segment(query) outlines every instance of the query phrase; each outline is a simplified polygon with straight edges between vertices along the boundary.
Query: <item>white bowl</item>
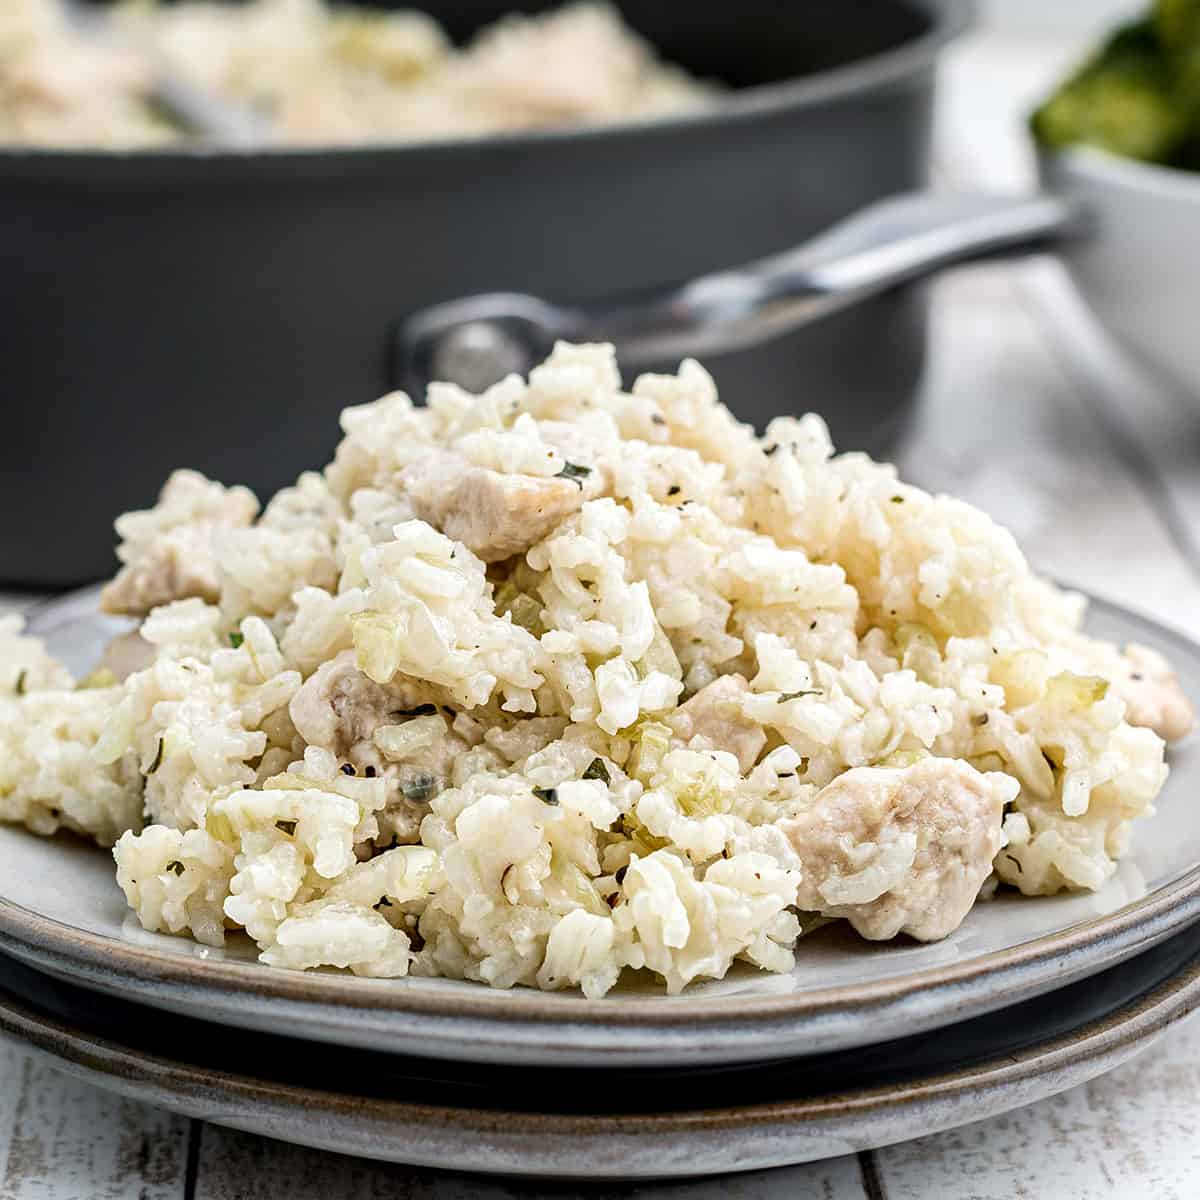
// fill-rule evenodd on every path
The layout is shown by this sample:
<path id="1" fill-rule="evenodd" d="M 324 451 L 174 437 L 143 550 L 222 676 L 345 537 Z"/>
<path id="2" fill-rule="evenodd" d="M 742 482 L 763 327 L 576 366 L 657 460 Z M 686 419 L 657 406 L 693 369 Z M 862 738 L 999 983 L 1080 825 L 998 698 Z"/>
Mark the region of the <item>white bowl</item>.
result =
<path id="1" fill-rule="evenodd" d="M 1065 243 L 1060 250 L 1068 269 L 1097 316 L 1122 347 L 1144 363 L 1162 372 L 1174 385 L 1200 403 L 1200 174 L 1132 161 L 1089 148 L 1076 148 L 1043 156 L 1040 166 L 1044 183 L 1051 190 L 1081 201 L 1096 221 L 1091 234 Z"/>

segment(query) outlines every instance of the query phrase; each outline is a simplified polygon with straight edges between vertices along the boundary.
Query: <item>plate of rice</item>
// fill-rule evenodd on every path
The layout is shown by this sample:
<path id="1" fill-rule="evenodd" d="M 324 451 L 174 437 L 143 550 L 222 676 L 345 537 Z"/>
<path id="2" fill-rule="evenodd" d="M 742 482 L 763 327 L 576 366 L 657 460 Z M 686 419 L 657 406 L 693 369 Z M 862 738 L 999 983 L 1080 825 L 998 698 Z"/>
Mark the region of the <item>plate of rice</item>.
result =
<path id="1" fill-rule="evenodd" d="M 892 466 L 833 450 L 820 417 L 777 417 L 761 436 L 731 417 L 699 363 L 623 385 L 610 347 L 560 345 L 542 366 L 477 394 L 435 383 L 420 406 L 399 392 L 345 411 L 334 461 L 261 505 L 250 492 L 182 469 L 170 475 L 155 507 L 118 518 L 120 571 L 109 584 L 0 625 L 0 940 L 5 950 L 78 983 L 220 1022 L 381 1049 L 492 1061 L 602 1063 L 743 1061 L 837 1049 L 944 1024 L 1064 984 L 1137 952 L 1200 915 L 1200 829 L 1191 817 L 1189 746 L 1165 753 L 1191 731 L 1200 650 L 1141 618 L 1062 590 L 1031 571 L 1012 537 L 976 508 L 901 482 Z"/>

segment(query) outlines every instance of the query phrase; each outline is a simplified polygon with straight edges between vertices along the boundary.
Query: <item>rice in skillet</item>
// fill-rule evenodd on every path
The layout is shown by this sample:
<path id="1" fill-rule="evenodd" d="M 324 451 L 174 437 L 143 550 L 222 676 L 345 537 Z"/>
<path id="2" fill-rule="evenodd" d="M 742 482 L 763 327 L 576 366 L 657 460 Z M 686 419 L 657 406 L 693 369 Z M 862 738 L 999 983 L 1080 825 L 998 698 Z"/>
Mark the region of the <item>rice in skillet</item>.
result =
<path id="1" fill-rule="evenodd" d="M 968 504 L 924 493 L 860 454 L 835 457 L 819 417 L 777 418 L 761 439 L 735 421 L 696 362 L 622 390 L 610 347 L 561 345 L 526 381 L 513 376 L 479 396 L 436 384 L 420 409 L 399 393 L 345 412 L 335 461 L 276 496 L 260 515 L 251 493 L 177 471 L 152 510 L 120 518 L 122 571 L 104 591 L 104 607 L 140 618 L 140 633 L 113 646 L 108 667 L 80 687 L 10 620 L 0 628 L 0 814 L 46 834 L 63 825 L 115 846 L 118 881 L 144 926 L 220 944 L 229 928 L 244 928 L 273 966 L 346 968 L 370 976 L 432 975 L 605 994 L 626 969 L 648 968 L 675 992 L 699 977 L 721 977 L 736 958 L 776 972 L 791 969 L 802 913 L 846 919 L 867 938 L 946 936 L 996 880 L 1032 895 L 1101 886 L 1164 782 L 1163 738 L 1185 734 L 1193 716 L 1166 663 L 1145 648 L 1122 652 L 1081 635 L 1082 601 L 1033 576 L 1010 535 Z"/>
<path id="2" fill-rule="evenodd" d="M 195 136 L 169 123 L 150 101 L 156 75 L 164 69 L 215 96 L 255 111 L 270 143 L 284 145 L 401 142 L 479 136 L 510 131 L 652 119 L 693 109 L 711 101 L 717 89 L 662 60 L 610 5 L 578 2 L 534 16 L 511 15 L 480 30 L 467 45 L 456 47 L 434 18 L 419 10 L 332 5 L 323 0 L 249 0 L 245 2 L 125 0 L 110 7 L 114 36 L 100 40 L 76 29 L 59 0 L 4 0 L 0 5 L 0 144 L 134 148 L 189 141 Z"/>

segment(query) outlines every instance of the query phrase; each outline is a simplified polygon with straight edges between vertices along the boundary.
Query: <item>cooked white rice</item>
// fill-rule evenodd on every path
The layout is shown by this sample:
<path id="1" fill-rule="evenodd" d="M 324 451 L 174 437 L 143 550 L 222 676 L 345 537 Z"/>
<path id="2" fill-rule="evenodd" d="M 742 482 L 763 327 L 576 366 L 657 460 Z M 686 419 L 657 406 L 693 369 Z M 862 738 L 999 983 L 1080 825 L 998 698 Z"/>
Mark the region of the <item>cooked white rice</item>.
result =
<path id="1" fill-rule="evenodd" d="M 139 636 L 110 657 L 123 682 L 106 673 L 83 690 L 10 620 L 0 626 L 0 814 L 46 834 L 63 825 L 115 846 L 118 880 L 144 927 L 220 943 L 230 929 L 246 930 L 270 965 L 396 976 L 412 973 L 605 994 L 626 970 L 649 970 L 672 990 L 726 973 L 734 959 L 785 972 L 809 915 L 846 919 L 867 938 L 944 937 L 998 883 L 1032 894 L 1099 887 L 1113 873 L 1133 820 L 1149 813 L 1166 776 L 1163 738 L 1188 732 L 1192 712 L 1163 659 L 1139 647 L 1126 655 L 1079 633 L 1084 603 L 1032 575 L 1011 536 L 975 508 L 901 483 L 892 468 L 856 454 L 835 457 L 819 417 L 777 418 L 760 439 L 719 404 L 711 379 L 696 362 L 622 390 L 610 346 L 561 346 L 525 380 L 511 377 L 479 396 L 435 384 L 421 408 L 399 393 L 345 412 L 335 461 L 274 498 L 261 517 L 250 494 L 177 471 L 153 510 L 120 518 L 122 571 L 103 593 L 106 607 L 141 617 Z"/>
<path id="2" fill-rule="evenodd" d="M 128 147 L 183 140 L 184 132 L 166 125 L 147 102 L 157 64 L 225 99 L 257 111 L 267 124 L 269 141 L 288 144 L 418 140 L 478 135 L 548 126 L 646 119 L 704 104 L 713 91 L 660 60 L 608 5 L 581 2 L 537 17 L 512 16 L 480 32 L 467 47 L 455 48 L 435 20 L 419 10 L 376 10 L 329 5 L 323 0 L 249 0 L 241 4 L 196 0 L 167 5 L 150 0 L 125 0 L 114 8 L 114 23 L 124 39 L 102 43 L 79 34 L 64 16 L 60 0 L 5 0 L 0 6 L 0 142 Z"/>

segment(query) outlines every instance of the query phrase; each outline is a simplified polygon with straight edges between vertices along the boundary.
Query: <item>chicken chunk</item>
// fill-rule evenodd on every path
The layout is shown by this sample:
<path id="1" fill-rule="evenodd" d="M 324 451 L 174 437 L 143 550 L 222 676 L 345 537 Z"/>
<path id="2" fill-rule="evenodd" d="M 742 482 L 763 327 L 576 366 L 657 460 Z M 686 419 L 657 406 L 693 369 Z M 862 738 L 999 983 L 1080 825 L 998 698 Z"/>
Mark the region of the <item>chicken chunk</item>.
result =
<path id="1" fill-rule="evenodd" d="M 428 454 L 402 471 L 401 482 L 418 518 L 427 522 L 449 537 L 462 543 L 486 562 L 498 561 L 528 550 L 581 507 L 586 493 L 575 478 L 506 474 L 476 465 L 454 450 Z"/>
<path id="2" fill-rule="evenodd" d="M 399 695 L 389 688 L 374 682 L 357 668 L 354 651 L 348 649 L 322 665 L 298 690 L 290 702 L 289 712 L 297 731 L 308 744 L 331 750 L 338 758 L 347 759 L 355 745 L 370 741 L 374 728 L 388 720 L 391 710 L 406 707 L 405 700 L 411 700 L 413 707 L 422 702 L 415 696 Z"/>
<path id="3" fill-rule="evenodd" d="M 1111 682 L 1114 690 L 1127 704 L 1126 720 L 1132 725 L 1150 728 L 1169 743 L 1180 740 L 1194 729 L 1195 711 L 1166 659 L 1151 648 L 1131 643 L 1125 650 L 1120 673 L 1114 670 Z"/>
<path id="4" fill-rule="evenodd" d="M 736 755 L 743 775 L 753 767 L 766 743 L 766 735 L 760 726 L 742 715 L 740 700 L 750 686 L 742 675 L 721 676 L 697 692 L 667 719 L 676 736 L 686 742 L 698 735 L 707 739 L 715 749 L 727 751 Z"/>
<path id="5" fill-rule="evenodd" d="M 329 750 L 359 772 L 384 778 L 388 783 L 388 805 L 379 818 L 384 841 L 414 842 L 430 800 L 449 785 L 455 757 L 469 748 L 469 742 L 447 727 L 444 734 L 396 762 L 383 755 L 373 736 L 380 727 L 400 724 L 417 716 L 441 711 L 441 695 L 428 684 L 399 677 L 386 686 L 374 682 L 357 668 L 353 651 L 345 651 L 319 668 L 297 691 L 288 708 L 294 727 L 307 744 Z"/>
<path id="6" fill-rule="evenodd" d="M 181 527 L 161 534 L 132 562 L 123 567 L 115 578 L 103 587 L 101 594 L 101 609 L 111 614 L 145 615 L 152 609 L 179 599 L 197 597 L 214 604 L 219 597 L 219 582 L 210 544 L 211 529 L 205 525 Z"/>
<path id="7" fill-rule="evenodd" d="M 922 941 L 938 940 L 957 928 L 973 905 L 1000 846 L 1003 808 L 1019 789 L 1016 780 L 998 773 L 981 774 L 963 760 L 928 758 L 906 768 L 861 767 L 849 770 L 819 792 L 805 811 L 780 823 L 801 861 L 803 877 L 797 895 L 798 908 L 836 918 L 846 918 L 861 935 L 872 940 L 886 940 L 902 932 Z"/>
<path id="8" fill-rule="evenodd" d="M 226 488 L 193 471 L 181 470 L 171 474 L 153 509 L 125 514 L 117 520 L 117 531 L 123 539 L 117 553 L 125 566 L 101 592 L 101 607 L 105 612 L 141 616 L 163 604 L 193 596 L 215 604 L 220 594 L 219 574 L 211 546 L 214 529 L 249 526 L 259 511 L 257 499 L 244 487 Z"/>

